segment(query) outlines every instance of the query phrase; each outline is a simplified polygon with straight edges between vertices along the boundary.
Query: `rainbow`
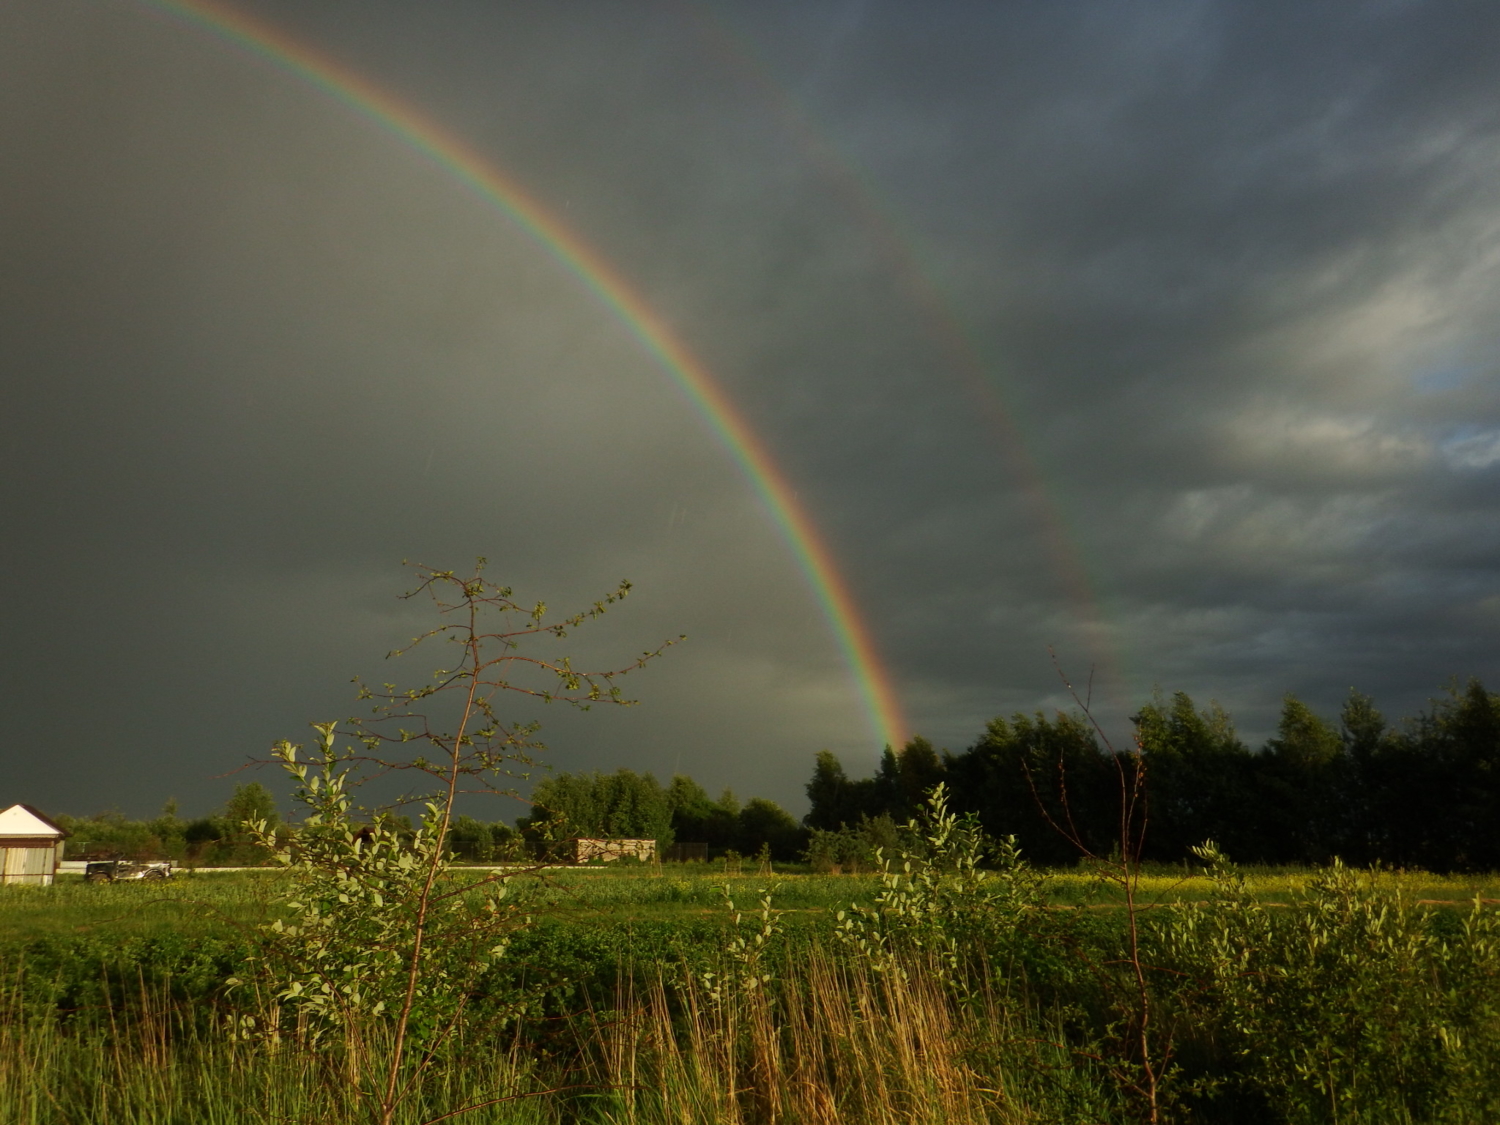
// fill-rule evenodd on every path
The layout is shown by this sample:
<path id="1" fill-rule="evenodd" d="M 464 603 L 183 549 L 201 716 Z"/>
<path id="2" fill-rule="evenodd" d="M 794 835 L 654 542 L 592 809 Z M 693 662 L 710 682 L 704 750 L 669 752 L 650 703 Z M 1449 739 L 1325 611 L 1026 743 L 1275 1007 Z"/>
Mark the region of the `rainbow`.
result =
<path id="1" fill-rule="evenodd" d="M 784 86 L 751 40 L 717 8 L 690 0 L 678 0 L 673 6 L 725 69 L 759 97 L 848 212 L 861 221 L 872 244 L 920 314 L 930 340 L 990 430 L 1010 478 L 1019 485 L 1062 591 L 1071 601 L 1081 621 L 1091 657 L 1115 706 L 1128 714 L 1131 687 L 1096 590 L 1099 583 L 1090 574 L 1060 504 L 1050 489 L 1024 432 L 994 385 L 983 351 L 935 280 L 936 272 L 923 264 L 917 238 L 908 233 L 871 178 L 817 126 L 809 112 Z"/>
<path id="2" fill-rule="evenodd" d="M 703 361 L 690 350 L 619 271 L 510 176 L 432 120 L 342 64 L 296 40 L 283 31 L 214 0 L 138 0 L 143 6 L 181 20 L 299 77 L 413 147 L 516 223 L 601 300 L 661 364 L 716 433 L 773 519 L 816 598 L 855 681 L 874 736 L 888 745 L 902 745 L 908 730 L 895 688 L 849 587 L 822 537 L 767 447 L 742 416 Z"/>

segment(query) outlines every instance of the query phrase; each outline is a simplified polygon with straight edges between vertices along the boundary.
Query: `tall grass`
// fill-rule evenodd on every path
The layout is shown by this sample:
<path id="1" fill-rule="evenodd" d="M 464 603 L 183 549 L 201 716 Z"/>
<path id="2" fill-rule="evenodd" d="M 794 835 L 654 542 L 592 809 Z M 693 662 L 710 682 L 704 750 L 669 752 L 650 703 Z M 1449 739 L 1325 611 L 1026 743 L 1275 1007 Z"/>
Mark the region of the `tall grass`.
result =
<path id="1" fill-rule="evenodd" d="M 987 989 L 960 999 L 941 985 L 931 966 L 912 965 L 903 973 L 877 973 L 814 950 L 780 987 L 744 989 L 715 997 L 690 982 L 676 991 L 661 981 L 624 997 L 615 1018 L 594 1024 L 591 1058 L 602 1091 L 597 1120 L 615 1125 L 758 1125 L 776 1123 L 818 1125 L 977 1125 L 985 1123 L 1096 1121 L 1110 1115 L 1111 1097 L 1045 1029 L 1007 1009 Z"/>
<path id="2" fill-rule="evenodd" d="M 478 1123 L 596 1122 L 603 1125 L 969 1125 L 996 1123 L 1098 1121 L 1108 1116 L 1109 1097 L 1057 1044 L 984 992 L 959 998 L 921 965 L 901 974 L 878 974 L 814 950 L 775 986 L 709 992 L 689 976 L 658 973 L 623 982 L 611 1008 L 583 1012 L 535 1037 L 497 1023 L 467 1028 L 430 1067 L 410 1071 L 421 1093 L 401 1111 L 403 1125 L 429 1121 L 466 1106 L 480 1107 L 453 1119 Z M 370 1104 L 360 1094 L 361 1076 L 378 1070 L 378 1058 L 352 1059 L 341 1043 L 316 1045 L 291 1033 L 278 1042 L 246 1041 L 228 1033 L 228 1012 L 207 1020 L 172 999 L 169 988 L 144 986 L 129 1021 L 116 1021 L 110 1012 L 77 1013 L 70 1019 L 28 1008 L 19 988 L 0 994 L 0 1120 L 18 1125 L 206 1125 L 287 1122 L 359 1123 L 372 1119 Z M 365 1028 L 361 1040 L 376 1057 L 383 1048 L 378 1031 Z"/>
<path id="3" fill-rule="evenodd" d="M 255 1125 L 294 1122 L 360 1123 L 370 1120 L 369 1104 L 352 1075 L 348 1053 L 338 1049 L 318 1050 L 293 1038 L 282 1042 L 250 1041 L 232 1034 L 230 1012 L 217 1013 L 210 1020 L 172 1000 L 166 989 L 143 988 L 128 1020 L 116 1020 L 111 1012 L 80 1013 L 69 1019 L 28 1010 L 19 990 L 11 986 L 0 997 L 0 1120 L 10 1125 Z M 435 1119 L 453 1108 L 504 1099 L 490 1109 L 463 1116 L 467 1122 L 542 1123 L 562 1120 L 528 1095 L 547 1088 L 538 1081 L 535 1062 L 513 1041 L 469 1042 L 459 1064 L 437 1067 L 418 1075 L 421 1094 L 404 1108 L 403 1125 Z M 385 1047 L 378 1028 L 372 1031 L 376 1056 Z"/>

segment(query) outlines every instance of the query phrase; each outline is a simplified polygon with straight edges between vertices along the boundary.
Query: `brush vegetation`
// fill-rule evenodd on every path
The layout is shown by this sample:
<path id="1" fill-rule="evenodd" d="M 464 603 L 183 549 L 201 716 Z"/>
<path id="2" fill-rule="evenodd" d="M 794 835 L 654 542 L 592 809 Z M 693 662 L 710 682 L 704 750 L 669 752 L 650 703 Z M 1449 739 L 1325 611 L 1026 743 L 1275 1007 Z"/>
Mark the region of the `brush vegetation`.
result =
<path id="1" fill-rule="evenodd" d="M 708 865 L 533 873 L 513 879 L 510 897 L 522 915 L 503 952 L 469 983 L 463 1017 L 429 1055 L 405 1060 L 399 1072 L 411 1090 L 392 1119 L 416 1125 L 468 1106 L 465 1122 L 735 1123 L 1118 1122 L 1146 1119 L 1133 1026 L 1142 1013 L 1132 989 L 1119 887 L 1084 870 L 1038 871 L 936 804 L 871 876 L 728 876 Z M 1191 872 L 1140 874 L 1138 914 L 1161 1092 L 1156 1119 L 1187 1122 L 1489 1122 L 1500 1118 L 1500 928 L 1496 879 L 1331 868 L 1244 873 L 1207 850 Z M 162 887 L 83 884 L 0 888 L 0 1119 L 31 1124 L 107 1122 L 368 1122 L 371 1106 L 358 1092 L 389 1060 L 389 1018 L 354 1012 L 359 1034 L 321 1035 L 314 1020 L 276 1001 L 246 970 L 264 955 L 263 934 L 285 911 L 285 871 L 193 876 Z"/>
<path id="2" fill-rule="evenodd" d="M 222 816 L 184 823 L 172 807 L 140 826 L 111 816 L 73 824 L 79 842 L 97 850 L 267 864 L 262 870 L 152 884 L 0 887 L 0 1121 L 33 1125 L 275 1123 L 434 1125 L 441 1121 L 621 1125 L 963 1125 L 1487 1123 L 1500 1119 L 1500 919 L 1494 885 L 1500 700 L 1474 683 L 1400 731 L 1355 696 L 1336 731 L 1290 699 L 1276 744 L 1252 757 L 1217 708 L 1201 713 L 1184 695 L 1143 708 L 1133 748 L 1117 753 L 1087 715 L 996 721 L 969 752 L 941 757 L 920 739 L 887 756 L 875 778 L 852 782 L 825 752 L 807 789 L 813 810 L 802 827 L 770 802 L 713 801 L 688 778 L 663 787 L 648 775 L 565 775 L 538 786 L 532 814 L 514 831 L 459 816 L 461 796 L 510 793 L 541 748 L 534 723 L 506 722 L 500 705 L 516 697 L 575 706 L 630 705 L 616 681 L 658 656 L 660 647 L 611 670 L 582 671 L 553 647 L 624 598 L 630 585 L 560 621 L 489 581 L 481 559 L 472 574 L 413 567 L 438 623 L 398 653 L 441 645 L 444 666 L 414 684 L 361 685 L 366 716 L 316 725 L 317 744 L 274 747 L 300 817 L 282 825 L 268 790 L 241 785 Z M 514 864 L 579 833 L 717 841 L 720 863 L 565 873 Z M 1235 867 L 1208 838 L 1219 831 L 1239 859 L 1313 862 L 1269 873 Z M 368 783 L 401 787 L 395 802 L 361 804 Z M 777 873 L 774 863 L 800 852 L 812 874 Z M 501 869 L 458 866 L 458 856 L 509 860 Z M 1422 820 L 1395 816 L 1397 795 L 1422 807 Z M 1383 871 L 1389 861 L 1444 874 Z M 1332 859 L 1346 846 L 1367 871 Z"/>

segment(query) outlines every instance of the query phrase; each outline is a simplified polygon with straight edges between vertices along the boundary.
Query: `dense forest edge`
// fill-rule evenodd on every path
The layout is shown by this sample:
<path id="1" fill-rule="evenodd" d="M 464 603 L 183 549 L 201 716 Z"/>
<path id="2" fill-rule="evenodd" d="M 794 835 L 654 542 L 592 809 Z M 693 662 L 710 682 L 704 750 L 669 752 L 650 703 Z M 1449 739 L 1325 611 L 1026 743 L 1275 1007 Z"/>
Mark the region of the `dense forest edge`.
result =
<path id="1" fill-rule="evenodd" d="M 935 785 L 946 784 L 955 812 L 972 813 L 989 836 L 1012 838 L 1032 863 L 1055 866 L 1076 863 L 1080 851 L 1057 827 L 1066 820 L 1090 850 L 1108 852 L 1118 834 L 1120 776 L 1114 756 L 1140 754 L 1146 769 L 1149 824 L 1141 860 L 1173 864 L 1189 862 L 1192 848 L 1209 839 L 1240 864 L 1318 866 L 1338 857 L 1348 864 L 1456 872 L 1500 870 L 1500 697 L 1475 680 L 1454 686 L 1417 716 L 1391 723 L 1364 694 L 1352 691 L 1335 722 L 1325 719 L 1292 695 L 1285 699 L 1276 733 L 1258 750 L 1249 749 L 1217 703 L 1201 708 L 1185 693 L 1159 694 L 1134 716 L 1133 743 L 1107 748 L 1086 716 L 1075 711 L 998 717 L 961 753 L 937 749 L 921 736 L 885 750 L 873 775 L 853 778 L 829 750 L 819 753 L 806 788 L 810 808 L 800 823 L 780 805 L 759 796 L 742 802 L 728 789 L 715 799 L 693 778 L 677 774 L 664 786 L 650 773 L 559 772 L 536 783 L 530 811 L 514 824 L 459 816 L 451 828 L 451 850 L 458 861 L 488 863 L 545 857 L 547 843 L 571 836 L 653 839 L 669 858 L 673 844 L 699 844 L 707 857 L 762 857 L 785 863 L 806 862 L 817 871 L 872 871 L 877 847 L 888 851 Z M 72 834 L 69 854 L 169 859 L 208 866 L 257 865 L 268 855 L 243 828 L 251 820 L 278 817 L 274 795 L 258 782 L 239 784 L 221 812 L 185 821 L 171 801 L 155 819 L 131 820 L 116 813 L 56 817 Z"/>

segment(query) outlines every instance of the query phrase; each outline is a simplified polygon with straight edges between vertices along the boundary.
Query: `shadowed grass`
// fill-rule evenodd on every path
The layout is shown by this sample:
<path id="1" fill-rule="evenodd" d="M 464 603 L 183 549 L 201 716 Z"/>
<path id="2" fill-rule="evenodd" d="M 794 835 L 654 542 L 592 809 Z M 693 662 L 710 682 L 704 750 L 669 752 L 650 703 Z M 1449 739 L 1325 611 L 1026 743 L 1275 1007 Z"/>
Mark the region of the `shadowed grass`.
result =
<path id="1" fill-rule="evenodd" d="M 415 1125 L 465 1106 L 482 1106 L 451 1120 L 491 1123 L 597 1122 L 601 1125 L 966 1125 L 1088 1121 L 1108 1100 L 1062 1049 L 1017 1023 L 987 993 L 959 1000 L 919 964 L 901 975 L 878 975 L 811 951 L 793 974 L 773 986 L 740 987 L 712 994 L 690 978 L 655 977 L 623 984 L 614 1008 L 572 1017 L 541 1046 L 499 1026 L 469 1029 L 415 1078 L 420 1091 L 398 1120 Z M 206 1125 L 285 1122 L 356 1123 L 371 1119 L 360 1091 L 365 1075 L 378 1072 L 379 1031 L 362 1030 L 370 1054 L 356 1060 L 341 1044 L 302 1042 L 294 1032 L 274 1041 L 245 1041 L 232 1034 L 227 1011 L 207 1021 L 172 1000 L 169 989 L 143 986 L 131 1019 L 118 1022 L 109 1011 L 69 1020 L 28 1008 L 13 986 L 0 995 L 0 1120 L 19 1125 Z"/>

